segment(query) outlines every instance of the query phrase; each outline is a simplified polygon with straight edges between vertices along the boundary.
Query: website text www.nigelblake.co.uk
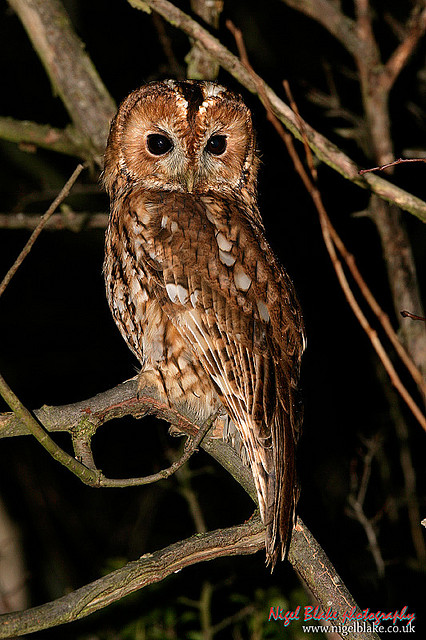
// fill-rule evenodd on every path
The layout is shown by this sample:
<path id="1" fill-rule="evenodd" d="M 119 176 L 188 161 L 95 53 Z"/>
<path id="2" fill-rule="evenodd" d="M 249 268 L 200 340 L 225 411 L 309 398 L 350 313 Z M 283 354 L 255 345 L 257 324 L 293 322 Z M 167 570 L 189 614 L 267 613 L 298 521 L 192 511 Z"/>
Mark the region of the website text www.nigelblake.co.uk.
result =
<path id="1" fill-rule="evenodd" d="M 295 621 L 309 622 L 301 627 L 304 633 L 334 632 L 344 637 L 350 633 L 415 633 L 415 624 L 416 614 L 408 612 L 408 605 L 399 610 L 389 611 L 373 611 L 366 609 L 361 611 L 354 607 L 343 612 L 334 611 L 331 607 L 325 610 L 318 607 L 308 606 L 302 607 L 298 606 L 293 610 L 286 610 L 281 607 L 270 607 L 269 621 L 280 622 L 286 627 Z"/>

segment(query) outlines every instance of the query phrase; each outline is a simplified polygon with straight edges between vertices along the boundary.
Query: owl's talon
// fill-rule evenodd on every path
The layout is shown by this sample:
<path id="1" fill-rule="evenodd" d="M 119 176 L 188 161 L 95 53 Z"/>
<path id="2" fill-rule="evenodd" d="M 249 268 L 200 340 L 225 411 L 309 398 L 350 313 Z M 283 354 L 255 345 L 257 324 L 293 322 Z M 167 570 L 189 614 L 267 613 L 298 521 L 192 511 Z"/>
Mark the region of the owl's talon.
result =
<path id="1" fill-rule="evenodd" d="M 158 371 L 151 370 L 147 371 L 141 371 L 138 376 L 138 384 L 137 395 L 139 399 L 143 393 L 149 391 L 157 396 L 162 402 L 166 403 L 169 408 L 171 407 L 165 386 L 163 376 Z"/>
<path id="2" fill-rule="evenodd" d="M 187 435 L 187 434 L 179 429 L 176 425 L 170 424 L 168 431 L 168 434 L 173 437 L 182 437 Z"/>

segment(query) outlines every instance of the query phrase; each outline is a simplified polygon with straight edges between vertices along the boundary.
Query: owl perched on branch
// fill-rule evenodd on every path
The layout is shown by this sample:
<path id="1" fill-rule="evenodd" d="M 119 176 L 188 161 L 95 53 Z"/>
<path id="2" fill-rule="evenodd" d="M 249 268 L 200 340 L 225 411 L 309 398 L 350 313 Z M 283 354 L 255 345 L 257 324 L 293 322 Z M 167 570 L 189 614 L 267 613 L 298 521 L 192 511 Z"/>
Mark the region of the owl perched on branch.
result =
<path id="1" fill-rule="evenodd" d="M 139 387 L 155 385 L 171 404 L 182 407 L 197 419 L 205 419 L 221 408 L 226 426 L 225 436 L 237 432 L 242 451 L 252 471 L 266 533 L 266 560 L 274 566 L 278 557 L 284 557 L 289 544 L 297 495 L 295 472 L 295 448 L 301 420 L 298 387 L 301 355 L 304 347 L 304 329 L 300 310 L 291 281 L 266 242 L 256 194 L 258 159 L 251 115 L 240 96 L 210 81 L 167 81 L 150 83 L 131 93 L 123 102 L 112 124 L 105 156 L 104 182 L 112 203 L 106 239 L 105 274 L 108 302 L 120 331 L 141 364 Z"/>

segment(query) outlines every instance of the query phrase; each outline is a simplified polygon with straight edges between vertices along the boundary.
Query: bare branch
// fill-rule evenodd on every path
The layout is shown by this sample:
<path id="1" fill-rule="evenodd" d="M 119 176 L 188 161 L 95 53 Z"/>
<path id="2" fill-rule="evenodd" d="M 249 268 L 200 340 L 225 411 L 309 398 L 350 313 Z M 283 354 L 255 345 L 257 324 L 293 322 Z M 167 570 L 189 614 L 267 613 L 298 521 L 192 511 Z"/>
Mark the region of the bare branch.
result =
<path id="1" fill-rule="evenodd" d="M 200 444 L 212 426 L 217 416 L 217 412 L 206 420 L 204 425 L 200 427 L 197 433 L 193 438 L 189 437 L 184 449 L 184 452 L 180 458 L 172 463 L 169 467 L 151 475 L 143 477 L 126 479 L 108 479 L 101 473 L 98 484 L 99 487 L 118 487 L 139 486 L 153 483 L 171 476 L 183 466 L 197 449 Z"/>
<path id="2" fill-rule="evenodd" d="M 158 38 L 168 63 L 168 72 L 169 70 L 175 79 L 181 79 L 185 78 L 185 71 L 184 66 L 179 63 L 173 50 L 171 39 L 166 31 L 163 19 L 159 14 L 153 12 L 152 17 L 153 24 L 157 32 Z"/>
<path id="3" fill-rule="evenodd" d="M 425 30 L 426 18 L 426 10 L 420 9 L 420 5 L 415 5 L 408 23 L 407 36 L 391 56 L 386 66 L 382 63 L 380 51 L 374 35 L 369 0 L 355 0 L 356 22 L 355 38 L 359 41 L 357 45 L 347 47 L 353 56 L 358 68 L 369 141 L 369 152 L 374 161 L 383 166 L 393 167 L 394 154 L 390 130 L 390 119 L 388 105 L 390 90 L 397 76 Z M 405 307 L 422 310 L 421 302 L 415 266 L 409 239 L 404 227 L 402 216 L 395 206 L 405 208 L 402 203 L 384 196 L 380 191 L 381 185 L 375 184 L 375 175 L 367 171 L 360 171 L 361 175 L 368 180 L 374 194 L 370 202 L 369 213 L 375 223 L 382 243 L 384 256 L 396 312 Z M 422 326 L 411 326 L 400 324 L 403 341 L 411 358 L 424 377 L 426 373 L 426 334 Z M 314 17 L 333 34 L 333 15 L 337 11 L 341 25 L 342 15 L 340 11 L 327 2 L 322 17 L 316 12 Z M 318 4 L 307 1 L 289 3 L 306 14 L 306 7 Z M 375 196 L 389 201 L 389 205 Z M 306 136 L 309 143 L 310 137 L 308 131 Z M 424 216 L 418 216 L 424 221 Z"/>
<path id="4" fill-rule="evenodd" d="M 52 602 L 25 611 L 0 616 L 0 638 L 15 637 L 81 619 L 146 586 L 158 582 L 186 567 L 205 561 L 227 556 L 253 554 L 264 547 L 264 528 L 258 516 L 243 525 L 196 535 L 188 539 L 175 543 L 164 549 L 146 555 L 103 577 Z"/>
<path id="5" fill-rule="evenodd" d="M 362 327 L 367 334 L 374 348 L 386 370 L 393 384 L 412 412 L 423 429 L 426 431 L 426 418 L 405 387 L 397 373 L 376 332 L 370 325 L 355 298 L 344 273 L 341 263 L 336 254 L 334 245 L 330 229 L 330 223 L 327 215 L 323 209 L 319 209 L 320 221 L 325 243 L 341 286 L 345 296 Z"/>
<path id="6" fill-rule="evenodd" d="M 98 475 L 96 471 L 89 469 L 83 465 L 58 446 L 43 427 L 25 407 L 9 387 L 2 376 L 0 374 L 0 394 L 13 411 L 16 417 L 23 422 L 28 430 L 49 453 L 56 461 L 65 466 L 87 484 L 93 485 L 97 483 Z"/>
<path id="7" fill-rule="evenodd" d="M 406 310 L 402 310 L 400 313 L 402 317 L 407 317 L 411 319 L 426 322 L 426 317 L 422 316 L 416 315 Z"/>
<path id="8" fill-rule="evenodd" d="M 100 158 L 104 151 L 108 133 L 109 123 L 116 110 L 114 102 L 102 82 L 80 39 L 76 35 L 70 20 L 59 0 L 9 0 L 11 7 L 15 10 L 26 30 L 37 53 L 40 57 L 53 86 L 65 105 L 78 131 L 91 141 L 93 155 L 97 157 L 97 162 L 101 164 Z"/>
<path id="9" fill-rule="evenodd" d="M 358 52 L 360 45 L 356 32 L 356 26 L 354 21 L 345 15 L 338 9 L 336 5 L 329 0 L 281 0 L 288 6 L 304 14 L 313 19 L 324 27 L 353 55 Z"/>
<path id="10" fill-rule="evenodd" d="M 389 91 L 394 83 L 399 74 L 404 67 L 426 29 L 426 9 L 420 10 L 420 6 L 415 6 L 411 17 L 408 23 L 408 28 L 406 36 L 400 44 L 391 55 L 386 64 L 384 72 L 381 78 L 382 85 L 384 90 Z"/>
<path id="11" fill-rule="evenodd" d="M 0 617 L 0 638 L 8 638 L 25 634 L 81 619 L 144 587 L 162 580 L 168 576 L 196 563 L 227 556 L 252 554 L 264 548 L 264 528 L 257 515 L 243 525 L 196 535 L 186 540 L 173 544 L 162 550 L 147 554 L 102 578 L 56 600 L 23 612 L 12 613 Z M 325 611 L 330 607 L 340 615 L 340 623 L 344 612 L 349 610 L 360 611 L 341 579 L 318 544 L 299 517 L 293 532 L 289 555 L 290 561 L 311 590 Z M 348 631 L 347 640 L 379 640 L 377 634 L 370 632 Z"/>
<path id="12" fill-rule="evenodd" d="M 93 150 L 89 140 L 85 138 L 76 128 L 70 125 L 63 129 L 58 129 L 47 125 L 43 125 L 29 121 L 19 121 L 9 117 L 0 117 L 0 138 L 23 145 L 24 144 L 34 149 L 38 147 L 88 160 L 92 158 L 93 154 Z"/>
<path id="13" fill-rule="evenodd" d="M 219 71 L 219 63 L 211 56 L 195 41 L 191 49 L 186 58 L 188 66 L 187 73 L 188 78 L 212 80 L 216 79 Z M 207 24 L 216 29 L 218 28 L 220 15 L 223 9 L 223 0 L 191 0 L 191 9 Z"/>
<path id="14" fill-rule="evenodd" d="M 69 230 L 75 232 L 79 232 L 85 229 L 106 229 L 108 221 L 108 214 L 101 212 L 76 212 L 70 209 L 64 207 L 61 213 L 53 214 L 44 227 L 44 231 L 58 231 Z M 38 225 L 42 214 L 38 214 L 18 212 L 19 213 L 0 213 L 0 229 L 12 229 L 16 230 L 21 229 L 34 230 Z"/>
<path id="15" fill-rule="evenodd" d="M 416 158 L 404 159 L 400 158 L 398 159 L 380 166 L 375 167 L 367 169 L 362 169 L 359 171 L 360 175 L 363 175 L 370 172 L 377 171 L 382 171 L 391 167 L 395 166 L 399 164 L 407 163 L 422 162 L 426 162 L 426 158 Z"/>
<path id="16" fill-rule="evenodd" d="M 385 203 L 377 197 L 373 195 L 370 202 L 369 213 L 376 225 L 381 240 L 383 255 L 387 269 L 395 313 L 400 318 L 400 309 L 413 309 L 420 315 L 424 315 L 414 259 L 410 241 L 399 209 L 393 205 Z M 426 379 L 426 332 L 425 325 L 421 323 L 409 323 L 400 321 L 400 338 L 417 367 Z"/>
<path id="17" fill-rule="evenodd" d="M 385 565 L 379 545 L 377 535 L 373 523 L 374 519 L 368 518 L 365 513 L 364 506 L 365 499 L 371 474 L 371 468 L 372 462 L 380 445 L 380 439 L 376 437 L 366 442 L 367 449 L 363 457 L 363 467 L 360 480 L 356 475 L 354 465 L 352 471 L 351 477 L 352 490 L 348 498 L 350 509 L 347 510 L 348 515 L 356 520 L 360 523 L 364 530 L 369 543 L 369 547 L 375 563 L 379 577 L 383 577 L 385 573 Z"/>
<path id="18" fill-rule="evenodd" d="M 426 383 L 421 372 L 410 357 L 398 337 L 392 326 L 388 316 L 380 306 L 358 269 L 354 257 L 346 248 L 336 230 L 333 226 L 330 220 L 329 225 L 329 229 L 334 242 L 341 255 L 344 259 L 353 277 L 360 289 L 365 299 L 377 317 L 401 360 L 406 366 L 417 385 L 421 394 L 426 397 Z"/>

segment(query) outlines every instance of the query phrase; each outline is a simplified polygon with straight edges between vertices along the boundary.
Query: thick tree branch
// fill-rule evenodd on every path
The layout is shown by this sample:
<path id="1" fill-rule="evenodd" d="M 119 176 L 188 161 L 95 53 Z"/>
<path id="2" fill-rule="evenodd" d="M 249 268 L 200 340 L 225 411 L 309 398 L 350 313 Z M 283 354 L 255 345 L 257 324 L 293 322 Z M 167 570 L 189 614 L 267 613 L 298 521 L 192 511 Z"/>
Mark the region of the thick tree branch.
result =
<path id="1" fill-rule="evenodd" d="M 359 50 L 360 45 L 356 31 L 356 25 L 355 21 L 343 14 L 335 4 L 329 0 L 282 0 L 286 5 L 304 14 L 313 19 L 327 29 L 340 43 L 350 54 L 355 55 Z"/>
<path id="2" fill-rule="evenodd" d="M 25 611 L 0 616 L 0 638 L 11 638 L 81 619 L 105 607 L 142 588 L 160 581 L 186 567 L 205 561 L 225 556 L 253 554 L 264 547 L 264 528 L 258 516 L 243 525 L 202 534 L 198 534 L 188 539 L 175 543 L 164 549 L 144 555 L 138 560 L 127 564 L 123 567 L 54 601 Z"/>
<path id="3" fill-rule="evenodd" d="M 55 93 L 59 95 L 78 131 L 91 142 L 93 154 L 101 165 L 101 157 L 104 151 L 108 133 L 109 123 L 116 110 L 115 104 L 101 80 L 82 43 L 75 33 L 69 18 L 62 5 L 58 0 L 9 0 L 11 7 L 15 10 L 27 32 L 35 49 L 41 60 L 51 81 Z"/>
<path id="4" fill-rule="evenodd" d="M 257 515 L 243 525 L 196 535 L 186 540 L 173 544 L 162 550 L 147 554 L 102 578 L 52 602 L 25 611 L 0 616 L 0 638 L 9 638 L 67 623 L 83 618 L 134 592 L 154 583 L 158 582 L 188 566 L 225 556 L 248 555 L 264 548 L 264 528 Z M 344 612 L 354 608 L 359 611 L 354 601 L 322 550 L 299 517 L 294 530 L 289 555 L 290 560 L 302 578 L 312 589 L 315 596 L 325 611 L 329 607 L 338 612 L 340 623 Z M 379 640 L 376 633 L 352 631 L 345 636 L 348 640 Z"/>
<path id="5" fill-rule="evenodd" d="M 292 111 L 264 82 L 258 75 L 256 81 L 236 56 L 231 53 L 214 37 L 205 29 L 183 12 L 166 0 L 127 0 L 130 4 L 136 8 L 146 11 L 147 7 L 156 11 L 175 27 L 180 29 L 192 38 L 197 40 L 204 49 L 217 59 L 221 66 L 237 79 L 246 89 L 258 95 L 258 83 L 260 82 L 274 113 L 298 140 L 303 140 L 299 122 Z M 426 202 L 425 202 L 374 174 L 359 175 L 359 167 L 337 147 L 329 140 L 304 123 L 304 127 L 309 144 L 316 156 L 350 181 L 364 188 L 368 188 L 381 197 L 396 204 L 426 222 Z"/>
<path id="6" fill-rule="evenodd" d="M 219 65 L 215 58 L 211 56 L 195 41 L 190 51 L 186 57 L 186 61 L 188 65 L 187 72 L 188 78 L 212 80 L 216 80 L 219 70 Z M 191 8 L 197 16 L 198 16 L 207 24 L 216 29 L 218 28 L 220 15 L 223 9 L 223 0 L 191 0 Z"/>
<path id="7" fill-rule="evenodd" d="M 25 144 L 32 148 L 41 147 L 53 151 L 87 160 L 91 159 L 93 154 L 93 150 L 89 141 L 74 127 L 70 125 L 63 129 L 58 129 L 47 125 L 43 125 L 29 121 L 19 121 L 9 117 L 0 117 L 0 138 L 20 144 Z"/>

